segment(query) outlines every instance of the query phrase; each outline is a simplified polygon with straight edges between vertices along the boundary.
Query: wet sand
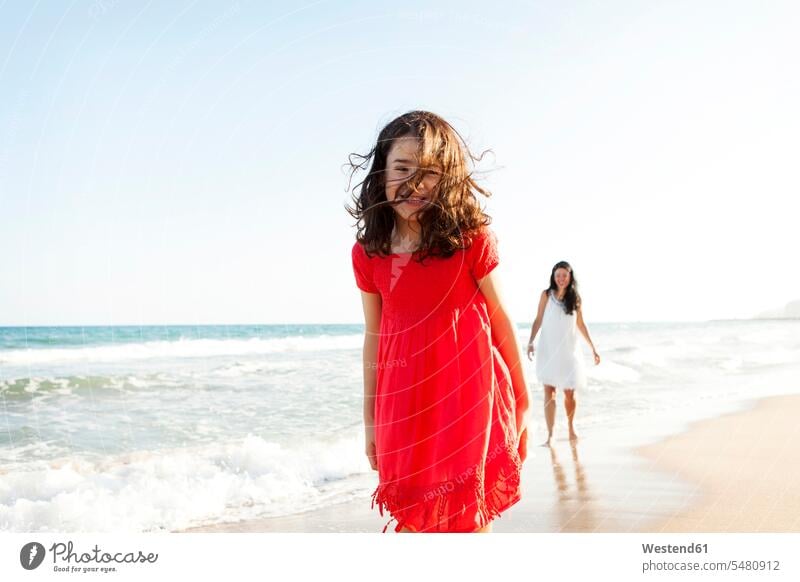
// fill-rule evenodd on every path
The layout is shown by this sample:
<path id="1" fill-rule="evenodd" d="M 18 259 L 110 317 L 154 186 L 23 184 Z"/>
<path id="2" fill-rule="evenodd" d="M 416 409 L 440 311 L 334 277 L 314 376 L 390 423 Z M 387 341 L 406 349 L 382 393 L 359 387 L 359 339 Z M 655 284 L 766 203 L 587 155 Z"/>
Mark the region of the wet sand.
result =
<path id="1" fill-rule="evenodd" d="M 674 479 L 692 483 L 699 498 L 694 505 L 640 531 L 657 532 L 800 532 L 800 401 L 800 395 L 770 397 L 753 402 L 749 410 L 693 423 L 687 431 L 654 444 L 638 448 L 637 452 L 649 460 L 651 466 L 668 471 Z"/>

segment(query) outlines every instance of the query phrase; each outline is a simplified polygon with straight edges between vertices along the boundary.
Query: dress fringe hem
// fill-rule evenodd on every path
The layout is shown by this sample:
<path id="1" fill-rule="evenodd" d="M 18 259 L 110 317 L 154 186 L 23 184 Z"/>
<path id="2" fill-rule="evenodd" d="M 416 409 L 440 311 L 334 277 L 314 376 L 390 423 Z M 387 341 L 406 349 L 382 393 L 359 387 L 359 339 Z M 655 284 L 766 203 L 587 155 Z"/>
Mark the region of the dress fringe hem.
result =
<path id="1" fill-rule="evenodd" d="M 404 527 L 412 526 L 416 532 L 472 532 L 484 527 L 504 511 L 520 500 L 520 482 L 521 462 L 515 446 L 506 448 L 503 453 L 487 461 L 485 472 L 478 471 L 464 478 L 450 480 L 421 489 L 400 491 L 396 481 L 379 484 L 372 495 L 372 509 L 377 505 L 381 516 L 387 511 L 392 517 L 382 530 L 384 534 L 392 521 L 398 521 L 393 531 L 398 532 Z M 487 476 L 495 483 L 490 491 L 485 491 L 484 481 Z M 477 509 L 474 515 L 470 510 L 475 504 Z"/>

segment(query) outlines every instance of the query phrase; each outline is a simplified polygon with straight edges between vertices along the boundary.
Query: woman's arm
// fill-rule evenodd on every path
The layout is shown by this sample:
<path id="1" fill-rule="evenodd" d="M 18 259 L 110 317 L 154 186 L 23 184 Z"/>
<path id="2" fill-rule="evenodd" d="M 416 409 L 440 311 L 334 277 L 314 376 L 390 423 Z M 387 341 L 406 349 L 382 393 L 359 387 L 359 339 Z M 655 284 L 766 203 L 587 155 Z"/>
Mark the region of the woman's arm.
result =
<path id="1" fill-rule="evenodd" d="M 595 348 L 583 319 L 582 309 L 581 305 L 576 308 L 577 315 L 577 319 L 576 323 L 579 330 L 591 348 L 594 356 L 595 364 L 599 364 L 600 360 L 600 357 Z"/>
<path id="2" fill-rule="evenodd" d="M 527 427 L 527 413 L 529 405 L 528 389 L 523 366 L 521 362 L 519 345 L 517 339 L 516 330 L 505 308 L 505 304 L 501 297 L 499 281 L 496 269 L 478 281 L 478 286 L 485 298 L 489 314 L 493 338 L 504 361 L 508 367 L 516 400 L 516 411 L 517 431 L 519 436 Z"/>
<path id="3" fill-rule="evenodd" d="M 377 470 L 377 463 L 374 439 L 374 416 L 376 385 L 377 357 L 378 342 L 380 330 L 382 303 L 380 294 L 361 291 L 365 324 L 365 332 L 362 355 L 364 368 L 363 376 L 364 388 L 363 414 L 365 426 L 365 451 L 367 455 L 372 469 Z"/>
<path id="4" fill-rule="evenodd" d="M 536 336 L 541 327 L 544 313 L 548 299 L 547 295 L 547 291 L 542 291 L 537 311 L 537 315 L 533 323 L 530 338 L 527 347 L 527 353 L 529 360 L 533 354 L 533 344 Z"/>

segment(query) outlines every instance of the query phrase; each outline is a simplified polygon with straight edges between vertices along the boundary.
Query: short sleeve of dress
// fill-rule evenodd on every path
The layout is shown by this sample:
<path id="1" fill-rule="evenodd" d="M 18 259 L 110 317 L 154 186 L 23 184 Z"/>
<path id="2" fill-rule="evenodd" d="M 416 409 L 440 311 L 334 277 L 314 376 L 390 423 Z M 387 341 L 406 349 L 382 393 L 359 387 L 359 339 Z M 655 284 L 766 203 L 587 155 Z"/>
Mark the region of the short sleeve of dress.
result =
<path id="1" fill-rule="evenodd" d="M 357 287 L 363 291 L 371 293 L 378 293 L 378 290 L 373 281 L 372 274 L 372 268 L 361 244 L 357 241 L 352 248 L 351 254 L 353 270 Z"/>
<path id="2" fill-rule="evenodd" d="M 480 280 L 491 272 L 499 263 L 499 259 L 496 236 L 490 228 L 485 228 L 473 238 L 469 256 L 470 265 L 473 276 L 476 280 Z"/>

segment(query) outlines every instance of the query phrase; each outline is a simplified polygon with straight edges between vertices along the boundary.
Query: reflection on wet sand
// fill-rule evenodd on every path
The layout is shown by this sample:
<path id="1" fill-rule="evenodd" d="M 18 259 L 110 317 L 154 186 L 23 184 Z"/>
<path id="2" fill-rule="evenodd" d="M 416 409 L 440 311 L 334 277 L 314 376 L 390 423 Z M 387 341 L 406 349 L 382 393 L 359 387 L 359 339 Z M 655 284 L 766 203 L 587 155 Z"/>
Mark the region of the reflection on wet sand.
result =
<path id="1" fill-rule="evenodd" d="M 557 493 L 555 507 L 555 516 L 557 520 L 557 531 L 570 532 L 579 532 L 594 531 L 597 526 L 594 508 L 594 501 L 585 470 L 579 459 L 577 442 L 570 442 L 570 448 L 572 460 L 573 484 L 566 475 L 565 467 L 559 461 L 555 446 L 549 446 L 552 467 Z"/>

